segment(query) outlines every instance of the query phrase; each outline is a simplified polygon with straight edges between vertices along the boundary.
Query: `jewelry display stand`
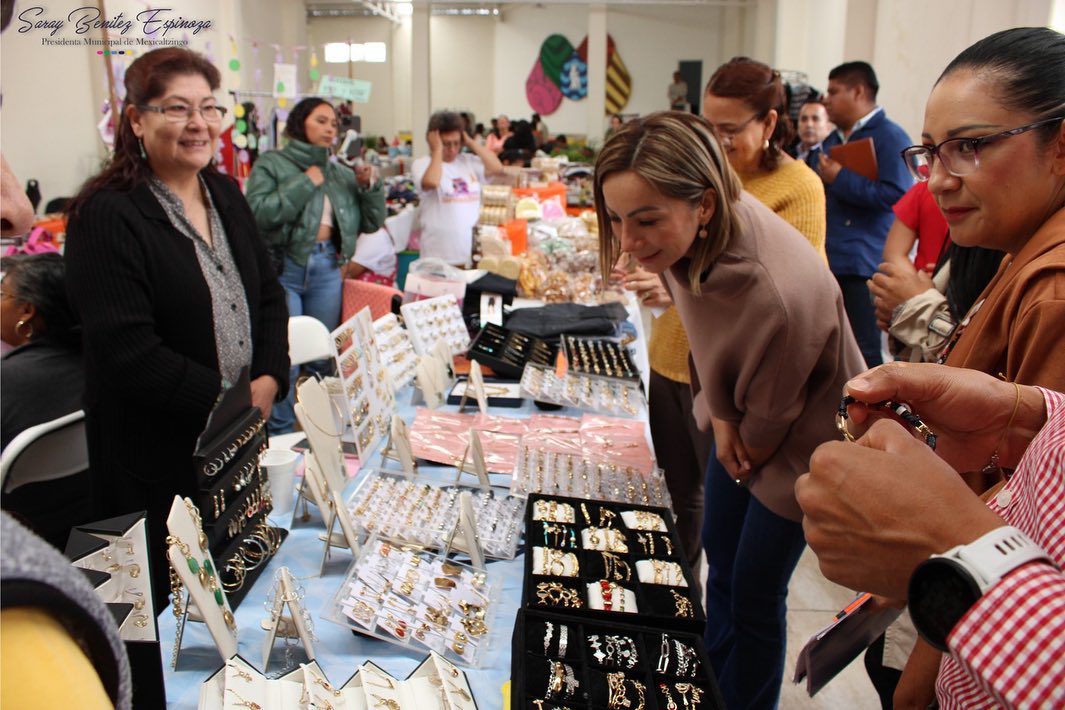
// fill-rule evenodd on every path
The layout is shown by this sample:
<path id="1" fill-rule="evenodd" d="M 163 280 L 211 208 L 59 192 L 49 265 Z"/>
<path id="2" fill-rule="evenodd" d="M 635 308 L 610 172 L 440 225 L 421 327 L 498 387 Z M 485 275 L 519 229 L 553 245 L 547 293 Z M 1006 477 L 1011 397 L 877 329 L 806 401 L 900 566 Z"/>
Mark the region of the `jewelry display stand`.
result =
<path id="1" fill-rule="evenodd" d="M 402 315 L 416 352 L 420 355 L 430 352 L 435 344 L 440 341 L 446 342 L 449 350 L 449 357 L 469 350 L 470 341 L 463 317 L 455 296 L 450 294 L 408 303 L 401 306 Z"/>
<path id="2" fill-rule="evenodd" d="M 496 559 L 513 559 L 517 553 L 524 518 L 525 498 L 508 495 L 505 488 L 482 489 L 456 485 L 449 476 L 433 471 L 414 476 L 403 472 L 380 469 L 368 472 L 346 503 L 358 532 L 377 533 L 386 537 L 426 547 L 443 547 L 459 520 L 461 512 L 460 496 L 467 493 L 471 496 L 477 535 L 488 557 Z"/>
<path id="3" fill-rule="evenodd" d="M 427 408 L 436 409 L 444 403 L 445 394 L 450 385 L 450 379 L 441 366 L 439 359 L 431 354 L 424 354 L 419 357 L 415 378 L 416 394 L 413 404 L 424 403 Z M 420 395 L 420 402 L 417 395 Z"/>
<path id="4" fill-rule="evenodd" d="M 457 468 L 455 479 L 456 484 L 461 483 L 463 473 L 474 473 L 482 490 L 487 490 L 491 488 L 487 465 L 480 436 L 476 429 L 471 428 L 468 433 L 468 444 Z M 471 468 L 466 468 L 468 463 Z"/>
<path id="5" fill-rule="evenodd" d="M 471 493 L 465 491 L 459 495 L 459 518 L 448 539 L 443 553 L 447 557 L 453 550 L 467 554 L 475 568 L 485 568 L 485 554 L 478 535 L 476 520 L 473 510 Z"/>
<path id="6" fill-rule="evenodd" d="M 344 418 L 354 438 L 360 460 L 366 462 L 386 433 L 389 420 L 396 409 L 393 385 L 375 334 L 374 324 L 369 308 L 365 307 L 332 332 L 335 347 L 337 368 L 347 402 Z"/>
<path id="7" fill-rule="evenodd" d="M 512 641 L 511 708 L 644 708 L 655 710 L 724 710 L 725 706 L 713 674 L 701 634 L 668 630 L 631 623 L 602 622 L 526 608 L 518 612 Z"/>
<path id="8" fill-rule="evenodd" d="M 174 611 L 177 621 L 172 667 L 176 670 L 185 623 L 189 620 L 205 623 L 223 660 L 230 657 L 237 651 L 236 624 L 199 522 L 192 512 L 196 508 L 190 500 L 175 496 L 167 522 L 167 557 L 170 562 Z"/>
<path id="9" fill-rule="evenodd" d="M 64 552 L 74 566 L 81 569 L 114 616 L 129 659 L 131 673 L 138 679 L 134 689 L 133 701 L 135 707 L 160 707 L 165 704 L 165 688 L 157 619 L 158 612 L 153 605 L 151 562 L 148 549 L 145 513 L 139 512 L 75 527 L 71 532 Z"/>
<path id="10" fill-rule="evenodd" d="M 323 615 L 325 619 L 405 648 L 435 650 L 453 663 L 470 667 L 480 667 L 489 658 L 490 630 L 501 589 L 500 584 L 487 570 L 456 562 L 443 554 L 412 547 L 374 535 L 363 547 L 362 555 L 356 559 Z"/>
<path id="11" fill-rule="evenodd" d="M 590 411 L 622 416 L 634 417 L 646 411 L 646 398 L 638 381 L 597 377 L 570 371 L 561 376 L 554 367 L 529 362 L 525 367 L 521 377 L 521 395 L 538 401 Z"/>
<path id="12" fill-rule="evenodd" d="M 299 639 L 309 660 L 315 660 L 313 628 L 309 613 L 303 605 L 303 595 L 300 588 L 292 577 L 288 567 L 281 567 L 276 574 L 275 588 L 269 618 L 263 621 L 262 626 L 267 632 L 263 645 L 263 670 L 268 669 L 270 657 L 276 635 L 287 639 L 292 638 Z"/>
<path id="13" fill-rule="evenodd" d="M 317 661 L 303 664 L 277 679 L 269 680 L 239 655 L 232 658 L 201 686 L 199 710 L 234 710 L 238 708 L 265 710 L 291 710 L 295 708 L 341 709 L 428 710 L 477 710 L 477 704 L 465 673 L 438 653 L 431 652 L 406 679 L 397 679 L 372 662 L 367 660 L 341 687 L 331 684 Z"/>
<path id="14" fill-rule="evenodd" d="M 662 470 L 656 467 L 647 475 L 633 467 L 604 461 L 596 461 L 582 455 L 566 453 L 527 446 L 525 438 L 520 448 L 510 487 L 512 495 L 528 495 L 536 493 L 555 494 L 593 500 L 614 501 L 671 508 L 671 501 Z"/>
<path id="15" fill-rule="evenodd" d="M 307 378 L 297 388 L 297 401 L 294 407 L 295 413 L 307 439 L 310 450 L 317 464 L 318 472 L 323 475 L 331 490 L 343 490 L 347 479 L 341 439 L 343 432 L 341 426 L 335 426 L 338 419 L 335 415 L 337 406 L 322 383 L 312 378 Z"/>
<path id="16" fill-rule="evenodd" d="M 481 414 L 487 415 L 488 411 L 488 404 L 482 370 L 480 364 L 475 361 L 471 361 L 469 376 L 459 404 L 459 413 L 464 412 L 471 394 L 471 392 L 476 403 Z"/>
<path id="17" fill-rule="evenodd" d="M 411 449 L 409 428 L 404 420 L 398 415 L 393 415 L 389 439 L 381 453 L 381 468 L 384 469 L 386 460 L 398 461 L 401 465 L 403 471 L 409 478 L 418 475 L 418 468 Z"/>
<path id="18" fill-rule="evenodd" d="M 373 325 L 382 360 L 386 364 L 389 374 L 389 379 L 393 384 L 393 389 L 398 390 L 410 383 L 414 377 L 417 363 L 417 355 L 415 351 L 408 331 L 403 327 L 395 314 L 389 313 L 376 320 Z"/>

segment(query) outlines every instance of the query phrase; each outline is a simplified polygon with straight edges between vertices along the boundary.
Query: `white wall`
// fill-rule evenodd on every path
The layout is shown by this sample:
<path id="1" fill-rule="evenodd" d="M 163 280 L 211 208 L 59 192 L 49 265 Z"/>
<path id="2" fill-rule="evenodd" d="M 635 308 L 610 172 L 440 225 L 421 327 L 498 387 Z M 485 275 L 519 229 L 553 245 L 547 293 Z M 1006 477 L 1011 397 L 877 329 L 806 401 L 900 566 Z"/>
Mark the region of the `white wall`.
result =
<path id="1" fill-rule="evenodd" d="M 778 5 L 776 21 L 776 38 L 775 55 L 768 60 L 777 68 L 798 70 L 806 73 L 812 86 L 824 91 L 829 70 L 843 62 L 846 34 L 847 0 L 789 0 Z"/>
<path id="2" fill-rule="evenodd" d="M 104 58 L 96 54 L 97 46 L 43 46 L 40 32 L 20 34 L 18 14 L 34 4 L 24 1 L 17 3 L 15 17 L 0 43 L 0 87 L 4 95 L 0 146 L 17 176 L 24 182 L 31 177 L 40 180 L 43 204 L 55 196 L 71 196 L 90 175 L 98 171 L 108 155 L 96 129 L 107 94 Z M 212 20 L 212 29 L 188 35 L 189 47 L 210 56 L 221 71 L 222 89 L 218 94 L 229 106 L 228 88 L 250 88 L 256 65 L 262 70 L 263 89 L 268 89 L 272 83 L 274 52 L 271 46 L 260 47 L 258 65 L 245 38 L 253 36 L 266 43 L 278 43 L 288 46 L 305 44 L 306 30 L 303 5 L 287 0 L 182 0 L 179 9 L 166 16 Z M 109 0 L 106 7 L 112 19 L 122 12 L 128 19 L 147 8 L 140 0 Z M 115 66 L 122 69 L 151 47 L 132 45 L 133 57 L 113 56 Z M 47 17 L 62 17 L 78 4 L 45 4 Z M 242 63 L 241 72 L 232 72 L 227 65 L 233 54 L 230 34 L 237 40 L 238 55 Z M 307 53 L 303 54 L 300 73 L 301 83 L 307 81 Z M 55 36 L 81 40 L 69 26 Z M 166 39 L 182 39 L 185 33 L 177 29 L 166 35 Z M 143 37 L 137 26 L 126 37 Z M 98 29 L 85 36 L 100 38 Z M 284 61 L 293 61 L 289 52 Z"/>
<path id="3" fill-rule="evenodd" d="M 496 65 L 495 30 L 498 21 L 490 17 L 434 16 L 430 18 L 431 110 L 450 109 L 473 112 L 477 120 L 488 125 L 491 117 L 500 111 L 496 109 L 492 76 L 501 70 L 505 72 L 511 67 Z M 417 126 L 414 133 L 424 133 L 425 126 Z"/>

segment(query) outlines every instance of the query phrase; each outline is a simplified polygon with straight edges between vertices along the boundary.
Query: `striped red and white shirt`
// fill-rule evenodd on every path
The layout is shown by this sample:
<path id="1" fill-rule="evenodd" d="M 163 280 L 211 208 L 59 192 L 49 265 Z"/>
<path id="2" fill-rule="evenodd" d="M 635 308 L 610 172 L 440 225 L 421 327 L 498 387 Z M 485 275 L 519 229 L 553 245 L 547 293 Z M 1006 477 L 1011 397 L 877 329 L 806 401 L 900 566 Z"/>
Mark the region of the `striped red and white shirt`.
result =
<path id="1" fill-rule="evenodd" d="M 1013 571 L 982 596 L 953 629 L 947 640 L 951 653 L 943 658 L 936 686 L 940 706 L 945 709 L 1014 708 L 1065 708 L 1065 574 L 1057 569 L 1065 566 L 1065 395 L 1043 389 L 1048 421 L 1031 443 L 1010 480 L 988 505 L 1008 523 L 1022 530 L 1045 550 L 1059 568 L 1044 561 L 1031 562 Z"/>

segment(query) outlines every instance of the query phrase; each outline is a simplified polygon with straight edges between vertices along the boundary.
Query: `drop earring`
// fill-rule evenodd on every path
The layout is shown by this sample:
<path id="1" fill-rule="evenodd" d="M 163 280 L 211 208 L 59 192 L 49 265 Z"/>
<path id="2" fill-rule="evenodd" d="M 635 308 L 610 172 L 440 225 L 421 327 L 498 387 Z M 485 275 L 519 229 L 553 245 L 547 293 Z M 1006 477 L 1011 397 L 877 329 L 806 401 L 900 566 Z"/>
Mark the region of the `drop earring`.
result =
<path id="1" fill-rule="evenodd" d="M 147 160 L 148 157 L 143 143 L 142 139 L 138 137 L 138 141 L 140 156 L 142 160 Z"/>
<path id="2" fill-rule="evenodd" d="M 764 139 L 762 147 L 763 151 L 768 151 L 770 147 L 770 142 L 768 139 Z"/>
<path id="3" fill-rule="evenodd" d="M 698 238 L 703 239 L 707 239 L 708 235 L 707 225 L 703 224 L 700 228 L 697 233 Z"/>

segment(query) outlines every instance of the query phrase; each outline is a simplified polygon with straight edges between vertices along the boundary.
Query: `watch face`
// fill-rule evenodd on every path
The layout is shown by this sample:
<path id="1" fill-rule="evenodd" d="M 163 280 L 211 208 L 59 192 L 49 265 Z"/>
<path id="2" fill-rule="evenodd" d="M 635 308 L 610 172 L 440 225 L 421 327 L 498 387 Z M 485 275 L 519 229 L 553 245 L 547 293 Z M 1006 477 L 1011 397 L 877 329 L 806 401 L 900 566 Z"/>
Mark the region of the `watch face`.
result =
<path id="1" fill-rule="evenodd" d="M 979 588 L 966 569 L 951 559 L 936 557 L 923 562 L 915 571 L 910 581 L 909 592 L 909 605 L 911 617 L 915 626 L 925 640 L 941 651 L 947 651 L 946 644 L 947 637 L 954 627 L 981 596 Z"/>

